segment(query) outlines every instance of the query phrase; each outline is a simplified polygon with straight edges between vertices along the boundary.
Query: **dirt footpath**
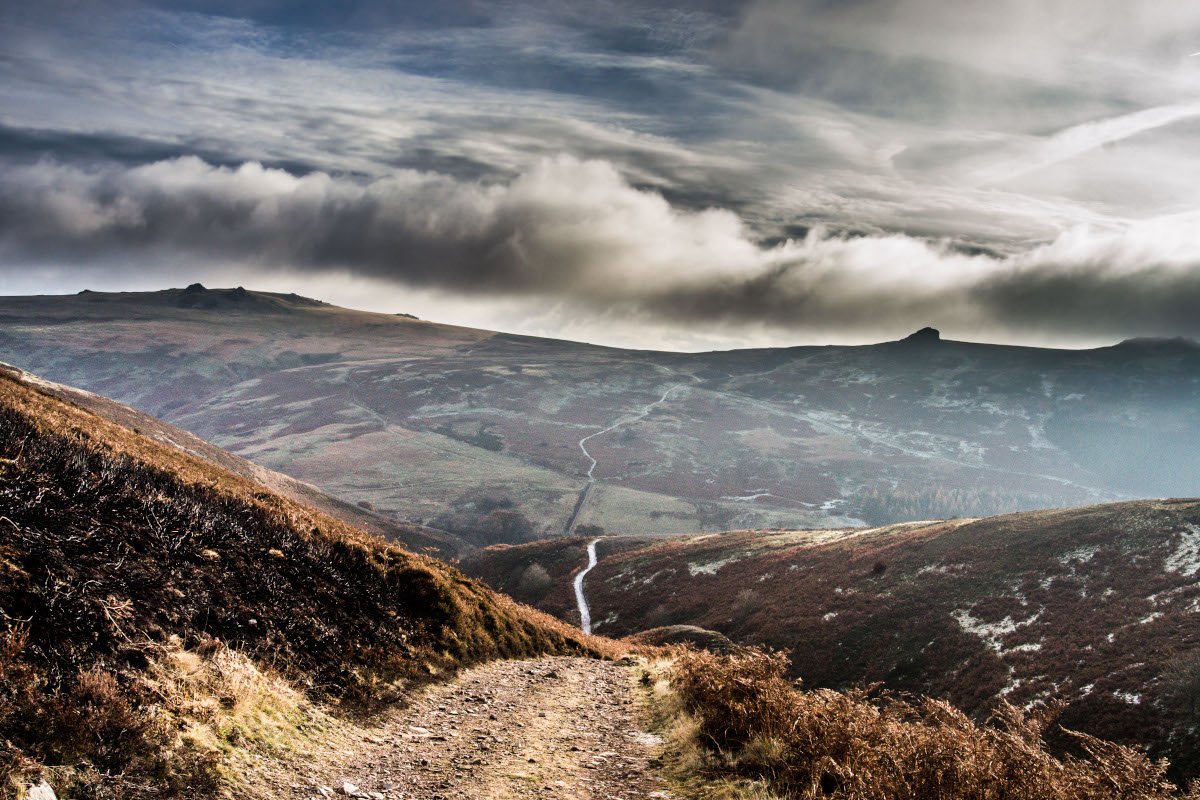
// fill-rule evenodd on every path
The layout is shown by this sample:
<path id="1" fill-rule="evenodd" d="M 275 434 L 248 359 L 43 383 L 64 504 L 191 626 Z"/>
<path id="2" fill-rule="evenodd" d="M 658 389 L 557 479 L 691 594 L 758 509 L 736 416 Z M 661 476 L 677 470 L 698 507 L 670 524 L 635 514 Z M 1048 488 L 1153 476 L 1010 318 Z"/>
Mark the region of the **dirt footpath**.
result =
<path id="1" fill-rule="evenodd" d="M 504 798 L 669 798 L 653 767 L 656 739 L 639 731 L 634 718 L 636 707 L 628 667 L 587 659 L 558 657 L 531 661 L 497 661 L 466 673 L 451 683 L 431 688 L 371 736 L 361 752 L 346 752 L 335 763 L 309 776 L 308 785 L 292 785 L 292 798 L 344 797 L 346 789 L 368 798 L 438 800 L 500 800 Z"/>

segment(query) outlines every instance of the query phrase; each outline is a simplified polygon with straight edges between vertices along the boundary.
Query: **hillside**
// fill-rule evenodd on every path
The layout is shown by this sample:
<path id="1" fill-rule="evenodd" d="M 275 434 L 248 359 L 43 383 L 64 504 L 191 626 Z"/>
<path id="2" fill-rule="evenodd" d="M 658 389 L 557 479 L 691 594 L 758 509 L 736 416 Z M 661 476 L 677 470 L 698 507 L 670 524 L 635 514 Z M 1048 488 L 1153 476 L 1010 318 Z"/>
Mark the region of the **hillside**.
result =
<path id="1" fill-rule="evenodd" d="M 267 469 L 282 472 L 392 524 L 421 523 L 482 545 L 560 536 L 575 522 L 617 533 L 701 533 L 743 528 L 830 527 L 1067 506 L 1153 495 L 1200 494 L 1200 348 L 1185 340 L 1143 340 L 1083 352 L 949 342 L 930 329 L 898 342 L 856 347 L 801 347 L 690 354 L 624 350 L 440 325 L 403 316 L 354 311 L 291 295 L 194 286 L 160 292 L 0 298 L 0 359 L 57 381 L 96 391 L 183 428 Z"/>
<path id="2" fill-rule="evenodd" d="M 792 672 L 810 687 L 846 688 L 867 681 L 947 700 L 981 718 L 1002 698 L 1020 706 L 1056 697 L 1068 702 L 1062 724 L 1101 737 L 1150 747 L 1152 754 L 1170 756 L 1178 775 L 1200 775 L 1196 721 L 1200 708 L 1200 500 L 1160 500 L 1016 514 L 985 519 L 911 523 L 880 528 L 815 531 L 748 531 L 670 540 L 619 538 L 600 541 L 598 566 L 587 576 L 586 590 L 595 632 L 615 637 L 671 625 L 693 625 L 720 632 L 736 641 L 791 649 Z M 556 576 L 545 590 L 520 596 L 571 621 L 577 617 L 565 589 L 567 555 L 580 569 L 579 540 L 483 550 L 467 560 L 463 568 L 506 590 L 536 563 Z"/>
<path id="3" fill-rule="evenodd" d="M 643 664 L 640 696 L 626 665 L 596 658 L 623 652 L 610 640 L 591 637 L 534 610 L 516 604 L 431 558 L 405 551 L 214 465 L 64 401 L 27 374 L 0 372 L 0 710 L 0 798 L 50 788 L 70 798 L 233 797 L 254 800 L 343 796 L 363 798 L 600 797 L 678 793 L 751 797 L 929 798 L 931 786 L 958 787 L 983 796 L 1154 799 L 1181 796 L 1161 779 L 1164 767 L 1128 750 L 1085 738 L 1083 756 L 1056 760 L 1042 741 L 1051 713 L 1008 711 L 995 722 L 979 726 L 937 702 L 898 703 L 860 693 L 801 692 L 778 676 L 783 660 L 740 652 L 721 662 L 701 654 Z M 513 568 L 526 550 L 537 552 L 553 585 L 586 539 L 498 549 Z M 620 542 L 608 555 L 636 559 L 646 548 L 687 546 L 644 539 Z M 748 562 L 771 547 L 732 536 Z M 1190 570 L 1195 554 L 1184 547 L 1170 563 Z M 718 577 L 732 562 L 699 570 Z"/>
<path id="4" fill-rule="evenodd" d="M 613 652 L 611 646 L 497 594 L 439 561 L 401 549 L 199 458 L 152 440 L 48 393 L 17 373 L 0 374 L 0 691 L 0 794 L 11 790 L 14 775 L 42 772 L 73 797 L 150 797 L 172 788 L 193 796 L 209 796 L 263 759 L 283 759 L 332 724 L 330 714 L 350 714 L 388 704 L 425 682 L 490 659 L 555 654 L 599 655 Z M 268 796 L 268 788 L 240 786 L 237 797 Z"/>
<path id="5" fill-rule="evenodd" d="M 445 560 L 456 558 L 472 548 L 462 540 L 438 530 L 407 524 L 397 524 L 362 507 L 333 498 L 314 487 L 278 472 L 266 469 L 234 455 L 194 435 L 151 416 L 97 394 L 49 381 L 0 361 L 0 373 L 94 413 L 109 421 L 265 487 L 277 494 L 329 515 L 355 527 L 400 544 L 409 550 L 435 552 Z"/>

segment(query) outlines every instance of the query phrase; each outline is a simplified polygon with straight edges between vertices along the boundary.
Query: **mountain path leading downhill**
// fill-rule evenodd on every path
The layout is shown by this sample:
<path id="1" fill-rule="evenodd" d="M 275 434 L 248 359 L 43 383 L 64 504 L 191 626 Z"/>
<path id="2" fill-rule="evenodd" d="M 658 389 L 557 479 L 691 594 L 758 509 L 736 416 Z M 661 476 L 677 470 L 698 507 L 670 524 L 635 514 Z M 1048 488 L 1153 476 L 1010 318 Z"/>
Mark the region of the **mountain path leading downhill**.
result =
<path id="1" fill-rule="evenodd" d="M 580 619 L 581 630 L 586 634 L 592 634 L 592 625 L 589 605 L 584 592 L 583 584 L 587 574 L 597 565 L 598 561 L 596 548 L 600 538 L 590 541 L 587 547 L 588 559 L 588 565 L 575 576 L 573 583 Z"/>
<path id="2" fill-rule="evenodd" d="M 551 657 L 533 661 L 496 661 L 460 675 L 457 680 L 422 691 L 409 706 L 367 736 L 344 742 L 329 763 L 311 766 L 304 775 L 275 776 L 278 797 L 296 800 L 345 796 L 344 788 L 357 789 L 359 797 L 392 800 L 501 800 L 515 798 L 611 799 L 670 798 L 654 768 L 658 740 L 637 727 L 638 705 L 627 666 L 585 658 Z"/>

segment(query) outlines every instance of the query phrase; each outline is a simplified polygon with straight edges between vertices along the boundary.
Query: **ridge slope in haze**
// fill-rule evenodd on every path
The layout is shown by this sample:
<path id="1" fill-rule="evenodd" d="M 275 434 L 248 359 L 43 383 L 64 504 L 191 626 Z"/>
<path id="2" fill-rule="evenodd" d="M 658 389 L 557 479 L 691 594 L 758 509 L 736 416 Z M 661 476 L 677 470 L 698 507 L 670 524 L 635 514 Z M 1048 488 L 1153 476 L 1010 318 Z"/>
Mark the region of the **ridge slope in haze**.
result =
<path id="1" fill-rule="evenodd" d="M 562 535 L 585 488 L 592 486 L 576 522 L 618 533 L 700 533 L 742 528 L 828 527 L 1075 505 L 1141 496 L 1200 493 L 1200 348 L 1187 341 L 1138 341 L 1081 352 L 946 341 L 930 330 L 902 341 L 855 347 L 797 347 L 694 354 L 624 350 L 438 325 L 401 316 L 347 310 L 290 295 L 191 287 L 145 293 L 0 298 L 0 358 L 54 380 L 108 395 L 193 432 L 266 468 L 279 470 L 394 522 L 417 521 L 488 544 Z"/>

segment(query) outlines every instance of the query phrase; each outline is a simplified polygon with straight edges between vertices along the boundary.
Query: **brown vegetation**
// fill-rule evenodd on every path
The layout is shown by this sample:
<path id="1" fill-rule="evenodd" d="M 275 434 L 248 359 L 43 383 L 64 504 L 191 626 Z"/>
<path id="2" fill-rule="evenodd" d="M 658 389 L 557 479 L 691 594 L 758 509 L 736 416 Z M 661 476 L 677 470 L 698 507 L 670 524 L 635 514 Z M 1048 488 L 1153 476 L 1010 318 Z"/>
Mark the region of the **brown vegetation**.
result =
<path id="1" fill-rule="evenodd" d="M 1017 706 L 1058 698 L 1067 702 L 1061 723 L 1100 738 L 1143 748 L 1172 762 L 1172 779 L 1182 781 L 1200 775 L 1200 628 L 1200 501 L 1150 500 L 998 517 L 835 531 L 736 531 L 715 536 L 645 541 L 604 539 L 597 568 L 588 574 L 587 593 L 597 632 L 622 637 L 653 628 L 689 625 L 719 632 L 736 642 L 792 650 L 791 674 L 809 687 L 844 690 L 860 682 L 882 682 L 891 689 L 945 699 L 979 722 L 989 716 L 1001 697 Z M 552 542 L 475 554 L 465 567 L 491 583 L 535 560 L 551 570 Z M 545 611 L 571 614 L 565 599 L 549 592 L 537 605 Z M 1072 743 L 1054 733 L 1050 741 L 1056 752 Z"/>
<path id="2" fill-rule="evenodd" d="M 1200 797 L 1200 787 L 1182 795 L 1165 777 L 1166 766 L 1135 750 L 1070 731 L 1080 754 L 1057 758 L 1048 749 L 1044 738 L 1061 706 L 1042 705 L 1028 712 L 1004 702 L 986 724 L 977 724 L 949 704 L 934 699 L 905 700 L 864 689 L 841 693 L 830 690 L 805 691 L 787 677 L 786 655 L 743 649 L 727 657 L 685 650 L 668 671 L 670 684 L 691 724 L 676 725 L 676 731 L 688 731 L 674 742 L 676 770 L 699 771 L 711 783 L 724 779 L 786 797 L 843 800 L 927 800 L 932 797 L 977 800 L 1157 800 Z"/>
<path id="3" fill-rule="evenodd" d="M 608 645 L 496 594 L 441 563 L 400 549 L 212 466 L 135 434 L 7 377 L 0 376 L 0 741 L 0 782 L 35 765 L 69 768 L 75 797 L 132 797 L 215 780 L 220 751 L 190 745 L 179 733 L 180 716 L 166 713 L 178 705 L 163 693 L 164 681 L 149 678 L 166 661 L 183 651 L 210 654 L 230 648 L 265 672 L 279 676 L 311 698 L 338 702 L 347 712 L 395 699 L 413 684 L 489 658 L 555 653 L 604 654 Z"/>

